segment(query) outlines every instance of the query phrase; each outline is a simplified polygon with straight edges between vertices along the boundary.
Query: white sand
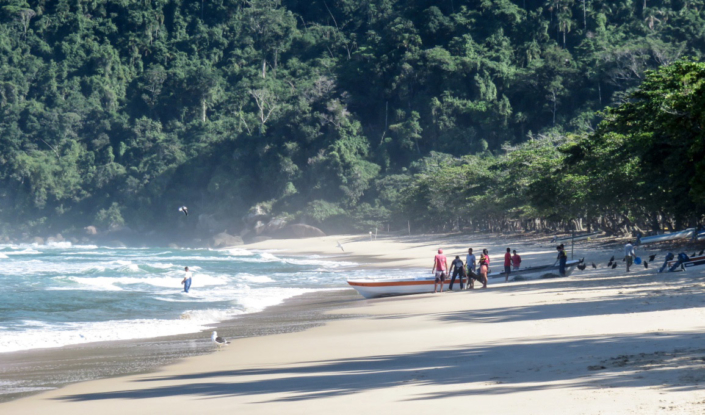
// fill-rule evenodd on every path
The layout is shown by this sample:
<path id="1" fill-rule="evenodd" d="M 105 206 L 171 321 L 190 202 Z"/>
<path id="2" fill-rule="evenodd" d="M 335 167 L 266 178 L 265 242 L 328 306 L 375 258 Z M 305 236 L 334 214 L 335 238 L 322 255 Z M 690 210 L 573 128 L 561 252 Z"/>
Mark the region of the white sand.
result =
<path id="1" fill-rule="evenodd" d="M 102 414 L 178 414 L 225 413 L 280 414 L 360 414 L 364 413 L 429 414 L 453 412 L 479 414 L 705 414 L 705 351 L 705 293 L 705 270 L 659 276 L 653 268 L 626 274 L 622 262 L 616 270 L 605 269 L 606 261 L 614 250 L 592 251 L 588 258 L 601 262 L 598 270 L 577 271 L 569 278 L 503 284 L 492 281 L 489 290 L 359 301 L 364 306 L 335 312 L 365 315 L 333 322 L 304 332 L 235 340 L 225 351 L 188 359 L 155 373 L 87 382 L 0 405 L 0 414 L 74 414 L 92 411 Z M 329 237 L 303 241 L 267 241 L 254 248 L 335 254 L 335 239 L 339 239 L 351 253 L 338 255 L 360 263 L 382 261 L 386 266 L 429 267 L 434 250 L 441 245 L 449 254 L 463 251 L 469 242 L 477 249 L 488 245 L 496 255 L 501 244 L 440 237 L 429 242 L 396 240 L 369 241 Z M 530 245 L 513 240 L 528 262 L 543 263 L 555 257 L 549 243 Z"/>

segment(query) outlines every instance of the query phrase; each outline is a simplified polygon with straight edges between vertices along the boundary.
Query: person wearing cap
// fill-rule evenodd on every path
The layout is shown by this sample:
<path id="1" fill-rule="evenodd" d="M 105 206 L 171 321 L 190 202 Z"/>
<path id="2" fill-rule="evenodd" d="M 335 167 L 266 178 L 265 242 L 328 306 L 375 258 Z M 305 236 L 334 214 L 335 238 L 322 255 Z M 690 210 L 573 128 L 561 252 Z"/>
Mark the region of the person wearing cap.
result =
<path id="1" fill-rule="evenodd" d="M 433 267 L 431 272 L 435 274 L 434 293 L 438 292 L 437 291 L 437 287 L 440 282 L 441 292 L 443 292 L 443 286 L 446 275 L 448 268 L 447 258 L 443 254 L 443 250 L 438 248 L 438 254 L 434 258 L 434 262 Z"/>

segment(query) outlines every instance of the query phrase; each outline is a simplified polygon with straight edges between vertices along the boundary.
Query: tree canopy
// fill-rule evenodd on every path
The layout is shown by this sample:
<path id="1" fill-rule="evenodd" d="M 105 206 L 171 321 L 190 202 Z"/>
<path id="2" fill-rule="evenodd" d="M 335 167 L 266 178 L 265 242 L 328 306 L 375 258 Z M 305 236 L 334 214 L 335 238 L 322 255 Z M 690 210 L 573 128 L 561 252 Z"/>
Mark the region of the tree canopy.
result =
<path id="1" fill-rule="evenodd" d="M 693 0 L 608 1 L 604 0 L 455 0 L 448 2 L 413 0 L 1 0 L 0 9 L 0 232 L 10 235 L 31 231 L 62 232 L 87 226 L 127 226 L 141 232 L 193 233 L 203 221 L 176 222 L 177 206 L 188 205 L 190 211 L 237 233 L 243 226 L 242 217 L 254 208 L 285 219 L 303 221 L 330 230 L 366 229 L 385 224 L 398 229 L 409 221 L 432 230 L 462 226 L 508 226 L 517 221 L 612 223 L 672 220 L 679 223 L 701 220 L 705 191 L 701 96 L 702 65 L 698 63 L 705 48 L 705 1 Z"/>

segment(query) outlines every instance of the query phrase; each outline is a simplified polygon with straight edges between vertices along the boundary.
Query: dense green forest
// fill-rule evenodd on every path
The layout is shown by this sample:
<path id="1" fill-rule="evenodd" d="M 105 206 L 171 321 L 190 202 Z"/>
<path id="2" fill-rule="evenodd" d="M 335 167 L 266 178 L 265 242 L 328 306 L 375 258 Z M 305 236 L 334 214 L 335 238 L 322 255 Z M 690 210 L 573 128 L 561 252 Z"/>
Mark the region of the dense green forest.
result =
<path id="1" fill-rule="evenodd" d="M 117 0 L 0 0 L 0 232 L 8 236 L 77 232 L 91 224 L 102 230 L 126 226 L 142 234 L 203 236 L 216 231 L 242 232 L 248 212 L 253 220 L 308 223 L 329 232 L 372 229 L 450 230 L 459 227 L 491 230 L 601 227 L 613 232 L 679 227 L 701 221 L 705 204 L 704 66 L 698 63 L 705 52 L 705 0 Z M 189 207 L 188 219 L 176 210 L 183 204 Z"/>

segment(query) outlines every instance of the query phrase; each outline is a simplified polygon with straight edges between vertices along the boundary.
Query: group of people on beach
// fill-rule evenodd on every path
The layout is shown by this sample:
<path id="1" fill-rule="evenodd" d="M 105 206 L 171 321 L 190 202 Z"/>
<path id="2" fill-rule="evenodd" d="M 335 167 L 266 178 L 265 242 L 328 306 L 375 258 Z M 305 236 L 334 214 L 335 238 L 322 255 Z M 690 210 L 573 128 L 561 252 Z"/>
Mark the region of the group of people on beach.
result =
<path id="1" fill-rule="evenodd" d="M 469 248 L 464 263 L 457 254 L 449 267 L 447 258 L 443 253 L 443 249 L 438 249 L 438 253 L 434 258 L 432 272 L 435 276 L 434 293 L 438 292 L 438 286 L 440 283 L 440 291 L 443 292 L 443 286 L 446 278 L 450 278 L 449 291 L 452 291 L 456 278 L 458 278 L 461 290 L 465 290 L 465 283 L 466 279 L 468 289 L 474 289 L 474 281 L 481 282 L 483 290 L 487 288 L 490 260 L 488 249 L 483 249 L 481 254 L 477 258 L 473 252 L 473 248 Z M 507 248 L 504 259 L 505 280 L 507 282 L 512 269 L 516 270 L 520 268 L 521 258 L 514 249 L 512 256 L 512 250 Z"/>

